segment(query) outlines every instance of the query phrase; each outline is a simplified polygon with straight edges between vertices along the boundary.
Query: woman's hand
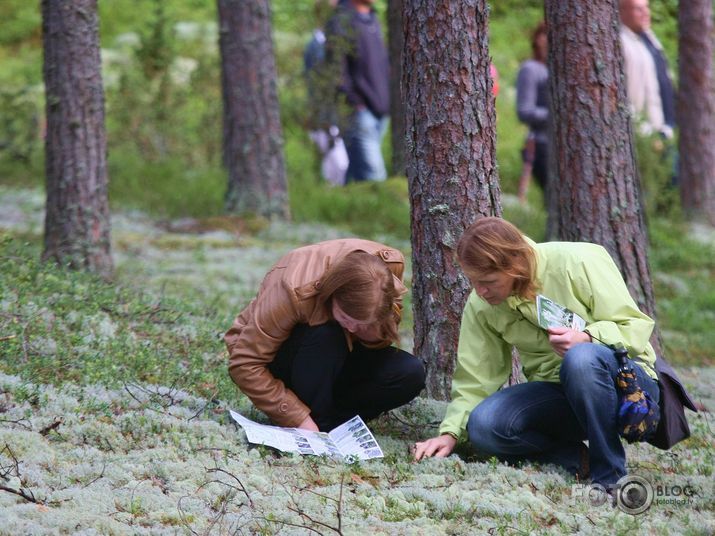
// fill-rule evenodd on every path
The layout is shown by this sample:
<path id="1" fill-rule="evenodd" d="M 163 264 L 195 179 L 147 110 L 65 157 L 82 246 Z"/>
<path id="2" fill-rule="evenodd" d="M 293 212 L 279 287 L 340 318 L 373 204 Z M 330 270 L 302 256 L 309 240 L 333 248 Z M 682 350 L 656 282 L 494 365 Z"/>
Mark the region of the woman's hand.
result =
<path id="1" fill-rule="evenodd" d="M 452 453 L 457 442 L 456 438 L 449 434 L 445 434 L 429 439 L 423 442 L 417 442 L 415 445 L 414 458 L 417 462 L 423 458 L 434 457 L 445 457 Z"/>
<path id="2" fill-rule="evenodd" d="M 587 332 L 577 331 L 569 328 L 561 327 L 552 327 L 547 330 L 549 335 L 549 341 L 553 349 L 559 356 L 563 357 L 568 350 L 577 344 L 585 342 L 593 342 L 590 336 Z"/>
<path id="3" fill-rule="evenodd" d="M 316 432 L 320 431 L 318 427 L 309 414 L 305 419 L 297 428 L 302 429 L 313 431 L 317 431 Z"/>

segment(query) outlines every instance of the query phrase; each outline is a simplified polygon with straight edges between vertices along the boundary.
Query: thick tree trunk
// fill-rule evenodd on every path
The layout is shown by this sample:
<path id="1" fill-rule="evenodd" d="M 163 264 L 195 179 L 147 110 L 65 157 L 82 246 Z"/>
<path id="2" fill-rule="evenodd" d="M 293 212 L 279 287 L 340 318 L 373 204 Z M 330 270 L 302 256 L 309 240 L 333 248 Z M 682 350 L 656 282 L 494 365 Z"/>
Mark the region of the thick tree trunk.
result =
<path id="1" fill-rule="evenodd" d="M 413 269 L 413 295 L 415 326 L 415 352 L 425 363 L 427 371 L 427 391 L 430 396 L 441 399 L 448 398 L 455 364 L 461 315 L 470 287 L 454 259 L 455 248 L 462 231 L 480 215 L 501 215 L 500 195 L 495 156 L 495 112 L 489 72 L 488 36 L 488 11 L 486 0 L 405 0 L 404 17 L 405 41 L 402 84 L 406 109 L 406 161 L 410 195 Z"/>
<path id="2" fill-rule="evenodd" d="M 285 168 L 283 156 L 283 142 L 276 86 L 276 71 L 272 40 L 270 6 L 268 0 L 218 0 L 219 40 L 222 69 L 224 160 L 228 173 L 227 210 L 236 213 L 252 213 L 267 217 L 289 217 Z"/>
<path id="3" fill-rule="evenodd" d="M 402 73 L 402 53 L 404 46 L 403 15 L 403 0 L 388 0 L 388 38 L 389 56 L 391 61 L 390 102 L 391 146 L 392 150 L 391 165 L 391 175 L 405 175 L 405 117 L 404 100 L 401 89 Z"/>
<path id="4" fill-rule="evenodd" d="M 640 200 L 639 183 L 633 152 L 631 124 L 628 113 L 622 54 L 619 43 L 617 0 L 596 0 L 592 2 L 566 3 L 556 0 L 547 0 L 545 4 L 546 18 L 549 30 L 549 61 L 555 167 L 556 220 L 559 236 L 562 240 L 595 242 L 604 246 L 615 260 L 635 301 L 646 314 L 655 317 L 655 305 L 648 262 L 646 229 Z M 657 328 L 651 340 L 660 356 L 659 336 Z"/>
<path id="5" fill-rule="evenodd" d="M 715 227 L 715 68 L 713 64 L 715 55 L 715 37 L 712 0 L 689 0 L 679 2 L 679 79 L 678 108 L 680 168 L 679 172 L 682 207 L 686 216 L 696 220 L 705 220 Z"/>
<path id="6" fill-rule="evenodd" d="M 104 119 L 104 97 L 101 73 L 98 14 L 96 0 L 77 0 L 70 2 L 59 0 L 42 0 L 44 58 L 43 71 L 46 95 L 47 132 L 45 145 L 46 157 L 46 187 L 47 195 L 43 257 L 75 269 L 87 269 L 105 276 L 111 275 L 112 263 L 110 251 L 110 223 L 107 192 L 106 139 Z"/>

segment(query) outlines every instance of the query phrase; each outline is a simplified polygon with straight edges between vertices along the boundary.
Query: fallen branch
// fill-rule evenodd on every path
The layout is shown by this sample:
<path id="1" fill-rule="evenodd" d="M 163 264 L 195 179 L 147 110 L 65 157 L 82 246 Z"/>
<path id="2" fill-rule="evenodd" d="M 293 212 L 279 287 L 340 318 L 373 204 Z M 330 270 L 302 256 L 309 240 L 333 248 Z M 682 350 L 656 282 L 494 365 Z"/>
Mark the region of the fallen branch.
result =
<path id="1" fill-rule="evenodd" d="M 104 477 L 104 475 L 106 468 L 106 462 L 103 462 L 103 466 L 100 474 L 86 484 L 82 486 L 82 488 L 86 488 L 88 487 L 95 482 Z"/>
<path id="2" fill-rule="evenodd" d="M 238 487 L 233 485 L 225 482 L 219 481 L 215 481 L 238 491 L 244 494 L 248 500 L 249 506 L 253 507 L 254 505 L 252 500 L 247 490 L 243 484 L 240 479 L 230 472 L 225 470 L 217 467 L 211 469 L 207 469 L 207 473 L 222 473 L 227 475 L 234 479 L 238 483 Z"/>
<path id="3" fill-rule="evenodd" d="M 32 429 L 30 425 L 22 423 L 24 421 L 29 423 L 30 422 L 26 419 L 20 419 L 16 420 L 8 419 L 0 419 L 0 423 L 5 423 L 17 425 L 22 427 L 28 430 Z"/>
<path id="4" fill-rule="evenodd" d="M 146 400 L 144 401 L 140 400 L 129 388 L 128 384 L 125 383 L 124 386 L 125 391 L 129 394 L 129 396 L 142 406 L 146 409 L 165 415 L 169 416 L 174 417 L 174 415 L 167 411 L 154 408 L 149 405 L 152 402 Z"/>
<path id="5" fill-rule="evenodd" d="M 7 454 L 12 461 L 11 465 L 5 466 L 0 466 L 0 477 L 5 478 L 14 474 L 15 477 L 20 478 L 19 463 L 17 458 L 8 444 L 6 443 L 2 450 L 0 450 L 0 454 L 7 452 Z"/>
<path id="6" fill-rule="evenodd" d="M 216 389 L 211 395 L 208 399 L 208 401 L 192 416 L 187 420 L 190 421 L 196 418 L 204 412 L 209 405 L 214 404 L 215 404 L 215 397 L 218 393 L 218 389 Z"/>
<path id="7" fill-rule="evenodd" d="M 10 488 L 0 484 L 0 491 L 5 491 L 9 493 L 17 495 L 28 501 L 36 504 L 40 504 L 45 505 L 46 503 L 35 498 L 34 494 L 30 491 L 27 492 L 21 488 L 19 489 Z"/>
<path id="8" fill-rule="evenodd" d="M 46 436 L 52 431 L 57 429 L 63 423 L 63 419 L 61 418 L 55 418 L 55 420 L 50 424 L 42 428 L 39 432 L 42 436 Z"/>

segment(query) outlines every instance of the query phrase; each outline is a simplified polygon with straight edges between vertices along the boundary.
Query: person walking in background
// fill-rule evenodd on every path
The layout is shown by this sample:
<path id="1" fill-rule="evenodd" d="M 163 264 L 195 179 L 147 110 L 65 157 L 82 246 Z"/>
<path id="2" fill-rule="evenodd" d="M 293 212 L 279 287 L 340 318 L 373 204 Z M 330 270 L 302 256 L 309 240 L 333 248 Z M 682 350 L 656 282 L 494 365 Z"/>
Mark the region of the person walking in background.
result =
<path id="1" fill-rule="evenodd" d="M 337 124 L 337 116 L 332 96 L 334 91 L 335 80 L 325 63 L 326 49 L 326 38 L 323 27 L 332 15 L 337 4 L 338 0 L 316 0 L 314 8 L 316 27 L 304 51 L 304 73 L 306 81 L 308 103 L 307 124 L 310 138 L 318 149 L 321 162 L 321 175 L 330 184 L 335 186 L 344 185 L 348 164 L 347 152 Z"/>
<path id="2" fill-rule="evenodd" d="M 224 337 L 229 353 L 229 374 L 242 392 L 278 426 L 328 431 L 356 415 L 366 421 L 412 400 L 423 389 L 425 374 L 422 362 L 411 354 L 395 347 L 402 310 L 402 297 L 407 291 L 403 283 L 404 257 L 400 251 L 376 242 L 352 238 L 332 240 L 295 249 L 280 259 L 266 275 L 255 298 L 237 317 Z"/>
<path id="3" fill-rule="evenodd" d="M 387 127 L 390 103 L 389 78 L 390 74 L 388 55 L 382 36 L 380 24 L 373 6 L 375 0 L 343 0 L 338 6 L 326 29 L 326 41 L 328 61 L 334 63 L 342 75 L 338 88 L 340 99 L 338 111 L 347 117 L 344 134 L 349 163 L 346 175 L 346 182 L 370 180 L 381 181 L 387 178 L 387 174 L 381 150 L 381 143 Z"/>
<path id="4" fill-rule="evenodd" d="M 529 130 L 522 154 L 523 160 L 523 166 L 518 188 L 518 195 L 520 202 L 524 203 L 531 176 L 535 178 L 542 190 L 546 201 L 548 182 L 548 162 L 549 140 L 548 128 L 549 116 L 549 95 L 547 62 L 547 33 L 546 26 L 543 21 L 535 29 L 532 36 L 532 58 L 524 62 L 520 67 L 517 78 L 517 115 L 520 121 L 528 126 Z"/>
<path id="5" fill-rule="evenodd" d="M 658 133 L 667 139 L 672 138 L 675 125 L 675 94 L 666 59 L 661 44 L 650 28 L 651 23 L 649 4 L 648 0 L 619 0 L 619 11 L 621 20 L 620 39 L 623 53 L 628 97 L 632 112 L 636 119 L 641 133 L 647 135 Z"/>

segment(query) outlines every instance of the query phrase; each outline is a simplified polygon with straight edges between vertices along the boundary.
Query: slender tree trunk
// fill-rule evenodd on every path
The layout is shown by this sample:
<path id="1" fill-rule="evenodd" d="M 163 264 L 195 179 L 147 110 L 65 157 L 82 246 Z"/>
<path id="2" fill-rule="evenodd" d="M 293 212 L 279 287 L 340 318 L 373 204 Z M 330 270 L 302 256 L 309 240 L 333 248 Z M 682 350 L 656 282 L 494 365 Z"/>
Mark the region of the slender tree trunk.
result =
<path id="1" fill-rule="evenodd" d="M 276 85 L 276 71 L 271 32 L 271 15 L 269 0 L 218 0 L 219 40 L 222 68 L 224 160 L 228 173 L 227 210 L 236 213 L 252 213 L 267 217 L 289 217 L 282 134 Z"/>
<path id="2" fill-rule="evenodd" d="M 391 168 L 391 175 L 405 175 L 405 118 L 404 101 L 401 89 L 402 73 L 402 53 L 404 46 L 403 15 L 403 0 L 388 0 L 388 38 L 389 56 L 391 61 L 390 102 L 391 145 L 392 149 Z"/>
<path id="3" fill-rule="evenodd" d="M 501 215 L 500 195 L 495 156 L 495 111 L 489 72 L 488 33 L 488 12 L 486 0 L 404 0 L 405 46 L 403 60 L 403 85 L 406 109 L 406 161 L 410 195 L 413 269 L 413 296 L 415 324 L 415 353 L 425 362 L 427 373 L 427 391 L 430 396 L 441 399 L 448 398 L 455 364 L 461 315 L 470 287 L 454 259 L 455 248 L 462 231 L 479 216 Z"/>
<path id="4" fill-rule="evenodd" d="M 678 121 L 680 127 L 679 148 L 679 172 L 682 207 L 686 216 L 693 219 L 707 221 L 715 227 L 715 66 L 715 36 L 712 0 L 680 0 L 679 5 L 679 70 Z"/>
<path id="5" fill-rule="evenodd" d="M 567 3 L 556 0 L 546 0 L 545 8 L 548 27 L 550 84 L 552 108 L 556 182 L 555 218 L 560 238 L 564 240 L 593 242 L 603 245 L 615 260 L 635 301 L 646 314 L 655 317 L 655 304 L 648 262 L 646 229 L 640 200 L 639 183 L 633 152 L 631 124 L 628 113 L 622 54 L 619 42 L 617 0 L 595 0 L 591 2 Z M 651 340 L 660 356 L 659 336 L 657 327 Z"/>
<path id="6" fill-rule="evenodd" d="M 98 14 L 96 0 L 42 0 L 44 60 L 43 68 L 46 96 L 47 129 L 45 146 L 46 158 L 46 187 L 47 195 L 43 259 L 51 259 L 75 269 L 87 269 L 108 277 L 112 271 L 112 260 L 110 252 L 110 223 L 107 192 L 106 139 L 104 119 L 104 97 L 101 73 Z"/>

